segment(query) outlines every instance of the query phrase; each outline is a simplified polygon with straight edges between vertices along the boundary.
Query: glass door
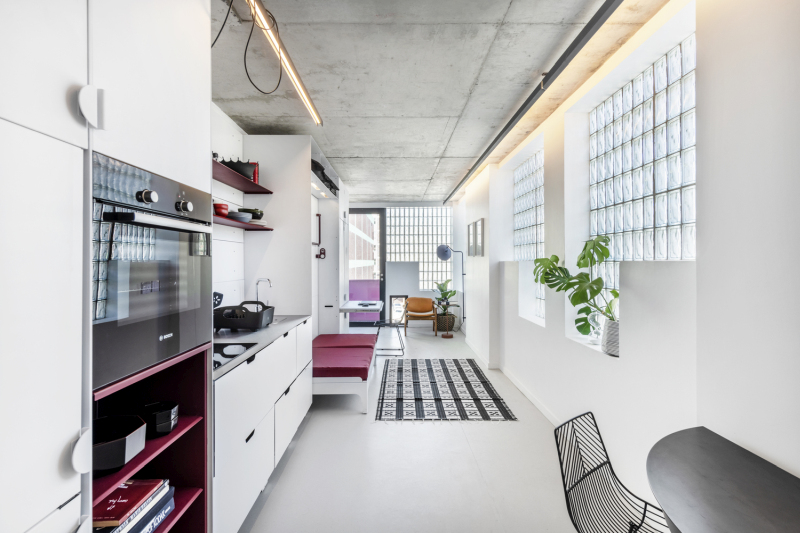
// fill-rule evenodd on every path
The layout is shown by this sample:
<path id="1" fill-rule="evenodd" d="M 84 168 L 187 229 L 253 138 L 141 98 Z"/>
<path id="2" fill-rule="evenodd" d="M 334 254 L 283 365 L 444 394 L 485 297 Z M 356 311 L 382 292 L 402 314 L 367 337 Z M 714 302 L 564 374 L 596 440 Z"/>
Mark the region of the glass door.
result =
<path id="1" fill-rule="evenodd" d="M 354 208 L 350 210 L 349 231 L 349 300 L 367 301 L 368 302 L 385 301 L 385 208 Z M 360 327 L 372 326 L 376 321 L 384 320 L 386 313 L 385 308 L 379 313 L 349 313 L 349 326 Z"/>

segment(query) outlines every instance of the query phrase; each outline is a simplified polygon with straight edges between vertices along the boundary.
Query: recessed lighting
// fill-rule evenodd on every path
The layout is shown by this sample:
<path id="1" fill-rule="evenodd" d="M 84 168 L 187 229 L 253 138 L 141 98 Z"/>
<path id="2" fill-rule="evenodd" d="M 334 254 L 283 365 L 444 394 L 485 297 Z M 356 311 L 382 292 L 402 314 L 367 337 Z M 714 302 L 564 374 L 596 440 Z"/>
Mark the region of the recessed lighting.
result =
<path id="1" fill-rule="evenodd" d="M 328 198 L 328 197 L 324 192 L 320 194 L 322 195 L 322 196 L 326 198 Z"/>
<path id="2" fill-rule="evenodd" d="M 311 182 L 311 186 L 316 190 L 319 191 L 320 189 L 315 183 Z"/>

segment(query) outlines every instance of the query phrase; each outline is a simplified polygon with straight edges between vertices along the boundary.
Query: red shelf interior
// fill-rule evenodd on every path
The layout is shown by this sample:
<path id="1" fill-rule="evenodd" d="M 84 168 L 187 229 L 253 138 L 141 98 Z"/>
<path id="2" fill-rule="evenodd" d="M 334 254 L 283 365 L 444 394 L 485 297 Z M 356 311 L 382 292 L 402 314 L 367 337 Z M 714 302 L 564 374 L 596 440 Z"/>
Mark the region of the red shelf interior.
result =
<path id="1" fill-rule="evenodd" d="M 200 495 L 203 491 L 199 488 L 176 488 L 174 495 L 174 509 L 170 514 L 157 528 L 158 533 L 165 533 L 171 529 L 188 509 L 191 505 Z"/>
<path id="2" fill-rule="evenodd" d="M 240 222 L 226 217 L 222 217 L 215 215 L 213 219 L 215 225 L 216 224 L 228 226 L 246 230 L 247 231 L 273 231 L 273 228 L 258 225 L 250 223 Z"/>
<path id="3" fill-rule="evenodd" d="M 212 160 L 212 175 L 213 179 L 230 186 L 240 191 L 250 194 L 274 194 L 270 190 L 254 182 L 217 161 Z"/>
<path id="4" fill-rule="evenodd" d="M 129 479 L 138 472 L 154 458 L 203 419 L 198 416 L 179 416 L 178 426 L 166 436 L 146 441 L 145 448 L 119 471 L 104 477 L 95 479 L 93 483 L 93 505 L 96 505 L 112 492 L 118 485 Z"/>
<path id="5" fill-rule="evenodd" d="M 177 426 L 171 433 L 162 437 L 146 441 L 144 449 L 118 472 L 93 480 L 93 499 L 95 505 L 110 494 L 119 484 L 129 479 L 169 479 L 172 486 L 176 487 L 175 498 L 176 508 L 158 529 L 159 533 L 171 530 L 175 533 L 205 533 L 208 529 L 207 517 L 209 486 L 208 456 L 210 445 L 209 423 L 210 347 L 205 345 L 168 360 L 170 364 L 157 365 L 106 388 L 95 391 L 94 416 L 98 417 L 139 412 L 142 405 L 158 401 L 173 401 L 179 404 L 179 418 Z"/>

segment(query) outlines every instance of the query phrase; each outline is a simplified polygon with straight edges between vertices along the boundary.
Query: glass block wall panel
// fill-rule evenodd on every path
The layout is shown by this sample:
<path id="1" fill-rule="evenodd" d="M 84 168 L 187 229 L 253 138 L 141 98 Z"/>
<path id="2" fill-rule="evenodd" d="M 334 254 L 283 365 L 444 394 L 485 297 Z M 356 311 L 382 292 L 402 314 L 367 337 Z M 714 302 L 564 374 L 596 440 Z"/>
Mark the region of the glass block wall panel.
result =
<path id="1" fill-rule="evenodd" d="M 590 154 L 589 176 L 590 200 L 590 236 L 607 235 L 611 240 L 609 262 L 593 270 L 593 274 L 603 278 L 607 289 L 619 289 L 619 262 L 646 260 L 695 260 L 695 191 L 696 175 L 695 88 L 696 44 L 695 35 L 691 35 L 626 84 L 609 95 L 589 116 Z"/>
<path id="2" fill-rule="evenodd" d="M 540 150 L 514 170 L 514 238 L 515 260 L 520 261 L 532 261 L 536 259 L 545 257 L 544 244 L 545 227 L 544 222 L 544 150 Z M 535 291 L 536 299 L 535 306 L 536 316 L 544 319 L 544 300 L 545 294 L 544 285 L 540 284 Z M 592 162 L 591 172 L 597 174 L 597 165 L 605 165 L 594 158 Z M 593 152 L 597 149 L 598 135 L 594 134 L 591 140 Z M 620 93 L 619 97 L 621 106 L 625 96 Z M 597 192 L 595 188 L 592 192 L 596 200 Z M 590 118 L 596 125 L 596 116 Z M 604 133 L 600 132 L 598 136 L 602 137 Z M 599 142 L 604 145 L 604 141 Z"/>
<path id="3" fill-rule="evenodd" d="M 403 207 L 386 209 L 386 239 L 387 261 L 404 262 L 419 261 L 419 290 L 435 290 L 435 284 L 452 278 L 452 260 L 444 261 L 439 260 L 436 254 L 437 247 L 442 244 L 452 245 L 452 209 L 448 207 Z"/>

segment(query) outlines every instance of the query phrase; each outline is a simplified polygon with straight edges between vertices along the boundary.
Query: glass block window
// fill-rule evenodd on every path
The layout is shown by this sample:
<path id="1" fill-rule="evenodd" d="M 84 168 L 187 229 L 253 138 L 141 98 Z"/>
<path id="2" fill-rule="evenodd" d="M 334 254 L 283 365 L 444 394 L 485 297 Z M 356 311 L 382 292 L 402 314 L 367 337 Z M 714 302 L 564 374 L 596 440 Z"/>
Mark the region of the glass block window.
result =
<path id="1" fill-rule="evenodd" d="M 596 272 L 608 288 L 619 288 L 619 262 L 647 260 L 695 260 L 696 182 L 695 82 L 696 48 L 695 35 L 692 35 L 610 96 L 589 114 L 590 150 L 589 180 L 590 194 L 590 235 L 608 235 L 611 240 L 611 261 L 600 265 Z"/>
<path id="2" fill-rule="evenodd" d="M 536 259 L 545 257 L 544 230 L 544 150 L 540 150 L 514 170 L 514 238 L 515 260 L 520 261 L 532 261 Z M 543 284 L 538 284 L 535 291 L 535 315 L 540 318 L 544 318 L 544 302 L 545 292 Z"/>
<path id="3" fill-rule="evenodd" d="M 452 209 L 448 207 L 402 207 L 400 208 L 386 208 L 387 228 L 386 244 L 387 254 L 386 261 L 419 261 L 419 290 L 435 290 L 434 283 L 452 279 L 452 260 L 444 261 L 439 260 L 436 254 L 437 247 L 442 244 L 452 245 Z"/>

